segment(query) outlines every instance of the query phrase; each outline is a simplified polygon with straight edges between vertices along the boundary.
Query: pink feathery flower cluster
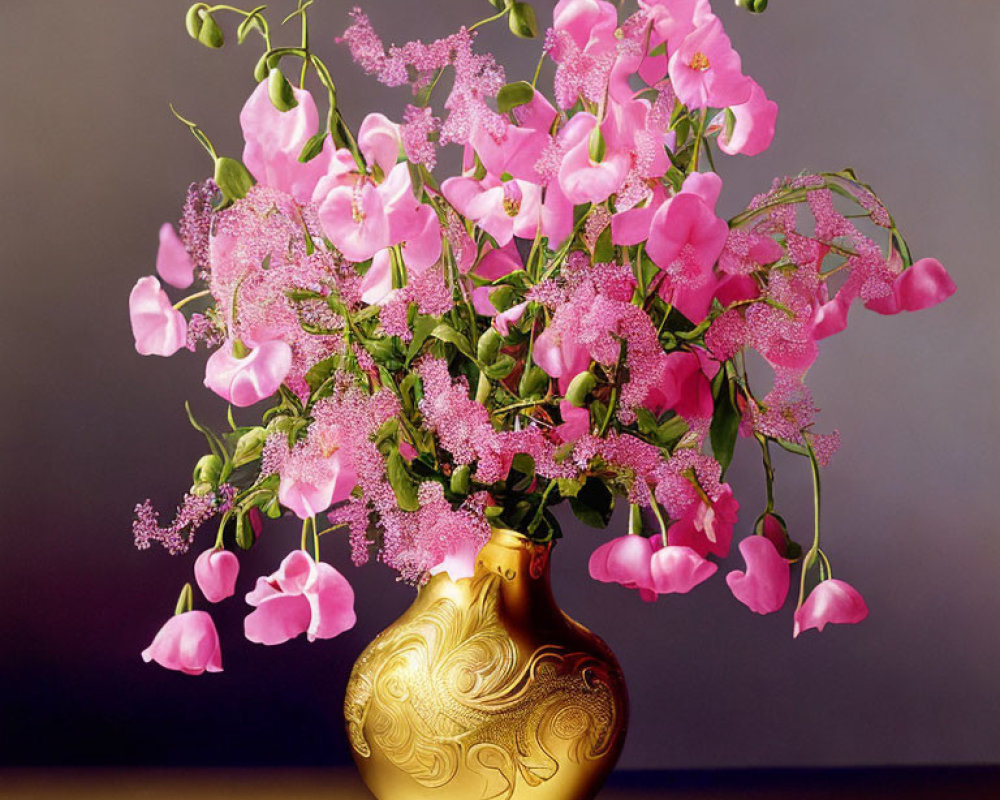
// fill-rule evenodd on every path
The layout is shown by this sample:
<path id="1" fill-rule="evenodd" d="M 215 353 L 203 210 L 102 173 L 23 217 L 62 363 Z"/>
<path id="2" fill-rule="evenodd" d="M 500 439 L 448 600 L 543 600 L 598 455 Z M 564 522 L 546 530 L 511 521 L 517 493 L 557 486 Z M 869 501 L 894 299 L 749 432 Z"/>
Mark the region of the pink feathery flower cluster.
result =
<path id="1" fill-rule="evenodd" d="M 221 484 L 216 491 L 210 491 L 203 494 L 185 494 L 170 525 L 166 527 L 159 526 L 159 515 L 148 499 L 136 506 L 133 524 L 133 535 L 136 548 L 140 550 L 148 549 L 152 542 L 159 542 L 172 556 L 188 552 L 198 529 L 213 516 L 226 513 L 230 509 L 235 493 L 235 488 L 227 484 Z"/>

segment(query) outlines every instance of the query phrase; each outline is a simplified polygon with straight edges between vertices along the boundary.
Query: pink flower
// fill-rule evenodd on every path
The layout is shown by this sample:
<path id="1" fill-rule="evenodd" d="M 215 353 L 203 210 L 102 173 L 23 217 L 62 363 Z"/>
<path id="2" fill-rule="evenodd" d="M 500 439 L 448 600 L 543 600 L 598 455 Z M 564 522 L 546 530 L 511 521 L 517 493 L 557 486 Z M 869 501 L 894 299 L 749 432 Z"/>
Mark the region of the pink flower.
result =
<path id="1" fill-rule="evenodd" d="M 268 94 L 268 81 L 264 80 L 253 92 L 241 111 L 240 120 L 245 143 L 242 160 L 258 183 L 290 194 L 300 203 L 308 203 L 319 180 L 326 174 L 331 163 L 333 150 L 328 136 L 319 155 L 304 164 L 297 160 L 307 140 L 317 132 L 319 119 L 315 102 L 308 91 L 292 87 L 298 105 L 288 111 L 280 111 L 273 106 Z"/>
<path id="2" fill-rule="evenodd" d="M 452 544 L 449 548 L 442 561 L 430 568 L 429 573 L 432 576 L 445 572 L 452 581 L 473 577 L 480 547 L 475 541 L 464 540 Z"/>
<path id="3" fill-rule="evenodd" d="M 670 545 L 684 545 L 690 547 L 702 557 L 713 554 L 723 558 L 728 554 L 739 507 L 728 484 L 723 484 L 719 497 L 710 505 L 700 502 L 694 503 L 683 517 L 668 528 L 668 541 Z"/>
<path id="4" fill-rule="evenodd" d="M 537 337 L 533 354 L 534 361 L 551 377 L 558 378 L 568 386 L 569 381 L 578 374 L 588 368 L 591 358 L 587 349 L 574 338 L 563 337 L 554 327 L 548 327 Z M 561 389 L 565 391 L 565 385 Z"/>
<path id="5" fill-rule="evenodd" d="M 766 150 L 773 140 L 778 112 L 778 104 L 767 98 L 762 88 L 751 79 L 751 94 L 746 102 L 730 107 L 736 121 L 730 136 L 723 128 L 718 137 L 719 148 L 728 155 L 743 154 L 749 156 L 755 156 Z"/>
<path id="6" fill-rule="evenodd" d="M 197 584 L 204 597 L 210 602 L 216 603 L 233 595 L 239 570 L 239 561 L 235 554 L 226 550 L 213 548 L 200 554 L 194 565 L 194 573 Z"/>
<path id="7" fill-rule="evenodd" d="M 144 662 L 155 661 L 163 667 L 183 672 L 190 675 L 199 675 L 206 671 L 222 672 L 219 637 L 213 621 L 208 613 L 195 610 L 172 616 L 159 630 L 150 646 L 141 653 Z"/>
<path id="8" fill-rule="evenodd" d="M 746 572 L 733 571 L 728 574 L 726 580 L 736 599 L 758 614 L 767 614 L 779 611 L 786 601 L 790 583 L 790 568 L 788 563 L 778 552 L 773 542 L 765 536 L 751 536 L 740 542 L 739 549 L 747 564 Z"/>
<path id="9" fill-rule="evenodd" d="M 670 52 L 676 49 L 686 36 L 700 26 L 714 18 L 708 0 L 639 0 L 639 7 L 648 14 L 653 22 L 654 40 L 649 43 L 652 48 L 666 40 Z"/>
<path id="10" fill-rule="evenodd" d="M 652 555 L 650 568 L 653 580 L 653 590 L 656 594 L 687 593 L 696 586 L 711 577 L 718 569 L 718 565 L 707 560 L 689 547 L 668 545 L 657 549 Z"/>
<path id="11" fill-rule="evenodd" d="M 582 49 L 612 49 L 615 45 L 614 33 L 618 25 L 618 15 L 616 7 L 605 0 L 559 0 L 553 11 L 553 28 L 557 31 L 565 31 L 571 36 L 578 47 Z"/>
<path id="12" fill-rule="evenodd" d="M 474 126 L 471 137 L 471 145 L 490 175 L 499 176 L 506 172 L 514 178 L 539 184 L 543 182 L 537 167 L 552 139 L 549 132 L 556 117 L 556 111 L 541 92 L 536 91 L 531 101 L 515 108 L 514 113 L 518 120 L 518 125 L 507 125 L 504 135 L 499 139 L 488 129 L 480 125 Z"/>
<path id="13" fill-rule="evenodd" d="M 895 314 L 904 311 L 915 311 L 929 308 L 943 301 L 955 293 L 957 287 L 941 263 L 934 258 L 924 258 L 914 263 L 894 280 L 891 294 L 885 297 L 866 301 L 866 307 L 882 314 Z"/>
<path id="14" fill-rule="evenodd" d="M 751 79 L 743 75 L 740 57 L 732 47 L 729 37 L 725 34 L 721 21 L 714 16 L 686 36 L 670 58 L 668 68 L 673 88 L 679 100 L 692 109 L 733 107 L 748 102 L 751 94 Z"/>
<path id="15" fill-rule="evenodd" d="M 279 340 L 263 341 L 242 358 L 235 355 L 233 342 L 226 341 L 207 361 L 204 385 L 237 407 L 249 406 L 274 394 L 287 376 L 291 367 L 292 353 L 288 344 Z"/>
<path id="16" fill-rule="evenodd" d="M 655 599 L 653 575 L 651 569 L 653 546 L 651 540 L 642 535 L 626 535 L 611 540 L 597 548 L 591 555 L 588 565 L 590 576 L 599 582 L 617 582 L 628 588 L 638 588 L 644 599 Z"/>
<path id="17" fill-rule="evenodd" d="M 793 634 L 794 638 L 804 631 L 814 628 L 821 632 L 827 623 L 854 624 L 860 622 L 868 616 L 868 607 L 859 592 L 852 585 L 837 579 L 829 579 L 819 583 L 812 591 L 800 608 L 795 612 Z"/>
<path id="18" fill-rule="evenodd" d="M 703 372 L 700 357 L 694 353 L 677 351 L 666 355 L 663 359 L 663 376 L 660 383 L 652 388 L 642 405 L 658 415 L 671 408 L 686 420 L 712 418 L 714 407 L 710 382 Z"/>
<path id="19" fill-rule="evenodd" d="M 165 222 L 161 227 L 159 233 L 159 245 L 156 262 L 156 271 L 167 284 L 181 289 L 188 288 L 194 281 L 194 264 L 184 244 L 171 224 Z"/>
<path id="20" fill-rule="evenodd" d="M 358 476 L 352 459 L 332 431 L 323 431 L 322 441 L 316 441 L 317 430 L 313 429 L 309 442 L 296 448 L 285 461 L 280 470 L 279 501 L 285 506 L 293 510 L 300 519 L 307 519 L 348 498 L 358 482 Z"/>
<path id="21" fill-rule="evenodd" d="M 484 231 L 490 234 L 501 247 L 508 244 L 515 235 L 524 238 L 534 238 L 541 220 L 541 189 L 538 185 L 515 179 L 504 182 L 488 174 L 481 182 L 468 177 L 458 177 L 445 180 L 442 184 L 442 192 L 447 200 L 462 214 L 475 222 Z"/>
<path id="22" fill-rule="evenodd" d="M 246 602 L 257 608 L 245 618 L 244 626 L 246 638 L 253 642 L 269 645 L 280 644 L 305 632 L 310 642 L 318 638 L 332 638 L 353 627 L 356 621 L 353 589 L 341 573 L 325 562 L 316 563 L 306 551 L 295 550 L 285 557 L 278 570 L 270 576 L 258 578 L 255 589 L 246 595 Z"/>
<path id="23" fill-rule="evenodd" d="M 396 165 L 402 142 L 400 126 L 388 119 L 385 115 L 378 113 L 367 114 L 358 131 L 357 141 L 359 148 L 369 164 L 376 163 L 386 176 Z"/>
<path id="24" fill-rule="evenodd" d="M 183 315 L 172 306 L 168 297 L 154 276 L 140 278 L 132 290 L 129 299 L 129 310 L 131 325 L 137 352 L 143 355 L 151 355 L 170 356 L 186 345 L 187 336 L 187 323 Z"/>
<path id="25" fill-rule="evenodd" d="M 349 261 L 362 262 L 371 258 L 380 250 L 390 245 L 389 230 L 389 221 L 385 211 L 384 204 L 376 186 L 359 175 L 353 184 L 347 185 L 339 183 L 322 199 L 319 208 L 319 218 L 324 230 L 332 243 Z"/>
<path id="26" fill-rule="evenodd" d="M 574 204 L 603 202 L 620 188 L 628 171 L 629 159 L 625 152 L 608 149 L 601 161 L 595 161 L 591 156 L 590 137 L 599 124 L 595 116 L 582 111 L 573 117 L 562 130 L 560 136 L 565 153 L 558 175 L 559 185 L 566 197 Z"/>

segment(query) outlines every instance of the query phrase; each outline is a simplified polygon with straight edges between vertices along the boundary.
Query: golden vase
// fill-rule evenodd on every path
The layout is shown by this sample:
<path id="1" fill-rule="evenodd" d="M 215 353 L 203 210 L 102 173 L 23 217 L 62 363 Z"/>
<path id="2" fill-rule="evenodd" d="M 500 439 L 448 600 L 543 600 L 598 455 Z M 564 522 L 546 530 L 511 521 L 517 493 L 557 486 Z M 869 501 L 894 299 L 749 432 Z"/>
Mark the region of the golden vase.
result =
<path id="1" fill-rule="evenodd" d="M 349 743 L 362 778 L 378 800 L 587 800 L 594 797 L 618 758 L 626 731 L 628 704 L 625 682 L 615 656 L 602 640 L 564 614 L 555 603 L 548 578 L 551 544 L 540 545 L 515 532 L 498 529 L 480 553 L 473 577 L 454 581 L 442 572 L 420 588 L 412 606 L 365 649 L 354 666 L 347 689 L 345 711 Z"/>

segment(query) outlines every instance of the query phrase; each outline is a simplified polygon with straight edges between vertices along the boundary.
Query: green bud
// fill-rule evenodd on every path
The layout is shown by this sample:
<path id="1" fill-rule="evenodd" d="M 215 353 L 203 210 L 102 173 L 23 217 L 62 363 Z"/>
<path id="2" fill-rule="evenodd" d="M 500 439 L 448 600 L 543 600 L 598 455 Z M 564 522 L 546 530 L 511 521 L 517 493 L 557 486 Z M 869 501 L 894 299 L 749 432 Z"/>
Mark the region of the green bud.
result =
<path id="1" fill-rule="evenodd" d="M 492 391 L 492 386 L 488 377 L 484 372 L 480 372 L 478 380 L 475 401 L 481 405 L 486 405 Z"/>
<path id="2" fill-rule="evenodd" d="M 516 362 L 514 358 L 508 354 L 501 354 L 494 363 L 483 365 L 483 371 L 490 379 L 497 380 L 501 380 L 509 376 L 513 371 L 516 366 Z"/>
<path id="3" fill-rule="evenodd" d="M 297 106 L 298 102 L 295 96 L 291 85 L 279 68 L 274 68 L 270 70 L 268 78 L 268 93 L 271 101 L 275 108 L 283 112 L 288 111 Z"/>
<path id="4" fill-rule="evenodd" d="M 587 371 L 579 374 L 574 377 L 567 388 L 566 395 L 566 399 L 573 405 L 581 408 L 585 406 L 587 397 L 594 388 L 597 382 L 596 378 L 591 372 Z"/>
<path id="5" fill-rule="evenodd" d="M 233 458 L 233 466 L 236 468 L 252 462 L 260 458 L 268 433 L 263 427 L 256 427 L 242 435 L 238 440 Z"/>
<path id="6" fill-rule="evenodd" d="M 238 199 L 245 197 L 250 188 L 254 185 L 253 177 L 241 162 L 226 156 L 216 159 L 214 180 L 222 193 L 225 201 L 229 204 Z"/>
<path id="7" fill-rule="evenodd" d="M 255 80 L 259 83 L 267 79 L 271 68 L 269 64 L 269 58 L 266 52 L 265 54 L 261 56 L 255 65 L 253 74 Z"/>
<path id="8" fill-rule="evenodd" d="M 203 26 L 203 22 L 201 12 L 209 7 L 206 3 L 196 3 L 189 8 L 186 14 L 185 21 L 185 25 L 188 33 L 193 39 L 198 40 Z"/>
<path id="9" fill-rule="evenodd" d="M 591 161 L 598 163 L 602 162 L 606 154 L 606 143 L 599 125 L 596 124 L 589 137 L 589 154 Z"/>
<path id="10" fill-rule="evenodd" d="M 198 33 L 198 41 L 207 47 L 215 49 L 223 47 L 224 43 L 224 36 L 222 31 L 211 14 L 205 12 L 201 18 L 201 27 Z"/>
<path id="11" fill-rule="evenodd" d="M 190 583 L 185 583 L 176 603 L 174 615 L 179 615 L 191 611 L 193 607 L 193 591 Z"/>
<path id="12" fill-rule="evenodd" d="M 506 7 L 510 0 L 487 0 L 491 5 L 499 11 L 502 11 Z"/>
<path id="13" fill-rule="evenodd" d="M 538 33 L 536 17 L 533 7 L 525 2 L 513 2 L 510 6 L 510 12 L 508 20 L 510 30 L 516 36 L 523 38 L 535 38 Z"/>
<path id="14" fill-rule="evenodd" d="M 467 464 L 456 467 L 451 476 L 450 481 L 450 488 L 452 493 L 460 495 L 466 495 L 469 493 L 471 478 L 471 467 Z"/>
<path id="15" fill-rule="evenodd" d="M 549 376 L 539 367 L 535 365 L 526 370 L 521 377 L 518 390 L 521 398 L 542 397 L 548 392 L 549 384 Z"/>
<path id="16" fill-rule="evenodd" d="M 201 457 L 195 466 L 192 477 L 195 486 L 207 483 L 211 487 L 217 484 L 221 474 L 222 466 L 222 461 L 216 454 L 210 454 Z"/>
<path id="17" fill-rule="evenodd" d="M 477 346 L 477 355 L 479 360 L 485 364 L 491 364 L 496 361 L 503 342 L 503 337 L 496 329 L 491 326 L 480 336 Z"/>
<path id="18" fill-rule="evenodd" d="M 500 89 L 497 95 L 497 105 L 500 113 L 506 113 L 515 107 L 529 103 L 534 97 L 535 89 L 530 83 L 523 81 L 516 82 L 507 84 Z"/>
<path id="19" fill-rule="evenodd" d="M 236 519 L 236 528 L 235 537 L 237 545 L 244 550 L 249 550 L 253 545 L 256 539 L 252 526 L 249 522 L 245 514 L 239 514 Z"/>
<path id="20" fill-rule="evenodd" d="M 267 517 L 271 519 L 277 519 L 281 517 L 282 511 L 277 497 L 275 494 L 263 508 L 263 510 Z"/>
<path id="21" fill-rule="evenodd" d="M 735 4 L 739 7 L 744 9 L 752 13 L 761 13 L 765 11 L 768 4 L 768 0 L 735 0 Z"/>

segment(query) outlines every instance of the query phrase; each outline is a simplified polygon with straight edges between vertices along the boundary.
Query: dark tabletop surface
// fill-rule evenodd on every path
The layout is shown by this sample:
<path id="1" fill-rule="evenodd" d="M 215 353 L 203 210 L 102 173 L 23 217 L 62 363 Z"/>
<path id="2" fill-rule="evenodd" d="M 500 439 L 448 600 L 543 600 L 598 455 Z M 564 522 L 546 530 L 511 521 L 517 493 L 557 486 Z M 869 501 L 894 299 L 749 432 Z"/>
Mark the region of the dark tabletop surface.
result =
<path id="1" fill-rule="evenodd" d="M 602 800 L 730 800 L 829 800 L 845 798 L 852 800 L 896 800 L 1000 800 L 1000 767 L 931 767 L 891 768 L 618 772 L 598 797 Z M 372 800 L 352 770 L 129 770 L 67 770 L 58 769 L 0 770 L 0 799 L 5 800 L 71 798 L 163 800 L 237 798 L 241 800 L 306 800 L 331 798 L 337 800 Z"/>

